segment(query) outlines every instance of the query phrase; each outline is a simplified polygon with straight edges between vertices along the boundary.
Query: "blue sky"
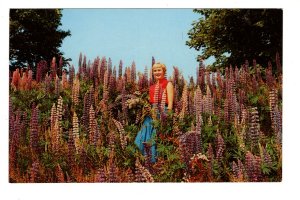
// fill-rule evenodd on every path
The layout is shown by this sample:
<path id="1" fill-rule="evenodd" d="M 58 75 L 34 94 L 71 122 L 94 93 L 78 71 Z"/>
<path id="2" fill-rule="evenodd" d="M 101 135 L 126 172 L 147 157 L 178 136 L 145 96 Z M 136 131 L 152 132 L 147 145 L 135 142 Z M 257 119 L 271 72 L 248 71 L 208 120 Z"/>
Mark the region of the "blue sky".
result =
<path id="1" fill-rule="evenodd" d="M 193 12 L 192 9 L 63 9 L 62 29 L 71 31 L 72 36 L 64 39 L 61 49 L 67 57 L 73 58 L 71 63 L 77 68 L 80 51 L 86 55 L 88 60 L 92 61 L 98 56 L 100 57 L 105 56 L 112 59 L 112 64 L 118 66 L 121 58 L 125 66 L 130 66 L 134 60 L 137 67 L 137 71 L 144 71 L 145 66 L 150 67 L 152 56 L 154 56 L 155 60 L 166 64 L 168 71 L 168 76 L 172 75 L 172 66 L 178 66 L 183 73 L 185 77 L 191 76 L 195 77 L 197 65 L 196 57 L 199 52 L 190 48 L 185 44 L 188 38 L 187 33 L 192 27 L 192 22 L 199 19 L 200 15 Z"/>

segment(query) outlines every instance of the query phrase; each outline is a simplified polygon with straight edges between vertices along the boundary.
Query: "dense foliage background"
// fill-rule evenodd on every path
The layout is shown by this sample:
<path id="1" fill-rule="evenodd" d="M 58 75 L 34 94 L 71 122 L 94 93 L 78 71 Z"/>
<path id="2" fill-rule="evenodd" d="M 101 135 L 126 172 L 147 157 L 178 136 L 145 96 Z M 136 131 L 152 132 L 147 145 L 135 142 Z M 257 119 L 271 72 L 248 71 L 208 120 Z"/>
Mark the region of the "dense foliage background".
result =
<path id="1" fill-rule="evenodd" d="M 71 35 L 70 31 L 60 30 L 62 13 L 61 14 L 62 9 L 10 9 L 9 28 L 9 48 L 10 70 L 14 70 L 18 68 L 30 67 L 35 74 L 37 68 L 36 63 L 41 60 L 51 61 L 53 57 L 62 58 L 64 66 L 69 59 L 63 57 L 63 53 L 59 49 L 64 38 Z"/>
<path id="2" fill-rule="evenodd" d="M 187 182 L 282 181 L 282 72 L 278 53 L 274 63 L 269 62 L 268 66 L 262 66 L 254 60 L 250 63 L 247 61 L 239 67 L 226 66 L 224 73 L 208 71 L 202 63 L 196 70 L 196 75 L 187 81 L 176 66 L 173 72 L 168 72 L 175 89 L 174 112 L 163 113 L 164 102 L 158 102 L 151 108 L 148 102 L 148 90 L 153 81 L 147 67 L 143 73 L 136 71 L 135 63 L 124 68 L 121 60 L 118 67 L 112 65 L 111 59 L 97 57 L 93 62 L 87 62 L 85 56 L 80 55 L 78 66 L 79 70 L 75 73 L 74 67 L 70 66 L 68 75 L 64 70 L 61 77 L 57 76 L 60 69 L 58 60 L 54 59 L 50 64 L 45 61 L 39 61 L 35 75 L 30 69 L 22 70 L 17 69 L 11 74 L 10 83 L 9 112 L 9 182 Z M 133 143 L 145 115 L 152 115 L 157 133 L 156 139 L 158 159 L 153 165 L 150 161 L 149 144 L 145 144 L 148 153 L 144 157 Z M 159 119 L 155 113 L 160 113 Z"/>
<path id="3" fill-rule="evenodd" d="M 188 34 L 189 38 L 187 45 L 191 48 L 201 51 L 197 60 L 206 59 L 213 55 L 216 59 L 212 65 L 215 68 L 223 68 L 225 66 L 232 64 L 241 63 L 248 59 L 256 58 L 257 62 L 261 64 L 263 67 L 267 67 L 268 61 L 276 62 L 274 56 L 277 52 L 282 55 L 283 12 L 282 9 L 195 9 L 194 12 L 199 14 L 199 20 L 194 22 L 191 29 Z"/>

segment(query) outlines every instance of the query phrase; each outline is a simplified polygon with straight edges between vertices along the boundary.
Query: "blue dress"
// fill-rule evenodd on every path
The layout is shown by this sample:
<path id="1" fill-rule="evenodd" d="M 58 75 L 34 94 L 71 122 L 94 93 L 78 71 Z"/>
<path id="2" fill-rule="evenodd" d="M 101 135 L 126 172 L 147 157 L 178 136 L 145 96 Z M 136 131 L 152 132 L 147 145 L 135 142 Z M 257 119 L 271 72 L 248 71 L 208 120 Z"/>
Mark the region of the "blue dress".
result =
<path id="1" fill-rule="evenodd" d="M 138 147 L 144 156 L 146 154 L 143 143 L 146 143 L 144 142 L 151 144 L 151 148 L 150 149 L 152 157 L 151 158 L 151 162 L 154 163 L 156 162 L 157 153 L 156 148 L 156 144 L 155 140 L 156 132 L 155 128 L 153 126 L 153 120 L 150 116 L 146 116 L 142 125 L 141 129 L 138 133 L 135 139 L 135 142 L 134 142 Z M 158 111 L 156 114 L 157 119 L 160 119 L 161 117 L 160 113 Z M 164 114 L 166 114 L 167 110 L 167 106 L 165 106 L 164 110 Z"/>
<path id="2" fill-rule="evenodd" d="M 151 161 L 152 163 L 156 162 L 156 158 L 157 154 L 156 149 L 156 144 L 155 139 L 156 131 L 153 126 L 152 124 L 153 120 L 150 116 L 146 116 L 144 119 L 141 130 L 138 133 L 135 139 L 135 143 L 138 147 L 144 156 L 146 154 L 143 143 L 146 142 L 151 144 L 151 156 L 152 154 Z"/>

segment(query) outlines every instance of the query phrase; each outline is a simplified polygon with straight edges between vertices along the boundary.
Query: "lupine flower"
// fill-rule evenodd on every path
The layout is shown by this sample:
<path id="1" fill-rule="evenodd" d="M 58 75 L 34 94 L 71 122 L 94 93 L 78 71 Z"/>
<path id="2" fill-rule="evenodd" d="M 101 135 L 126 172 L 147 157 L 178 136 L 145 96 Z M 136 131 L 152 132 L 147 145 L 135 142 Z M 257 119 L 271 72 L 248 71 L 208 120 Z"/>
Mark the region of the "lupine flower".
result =
<path id="1" fill-rule="evenodd" d="M 255 182 L 260 181 L 261 179 L 261 170 L 260 166 L 261 160 L 259 157 L 255 156 L 249 151 L 246 154 L 245 165 L 246 163 L 246 169 L 248 180 L 248 181 Z"/>
<path id="2" fill-rule="evenodd" d="M 30 169 L 30 182 L 33 183 L 39 182 L 39 177 L 40 177 L 39 173 L 39 169 L 40 165 L 38 161 L 37 161 L 33 162 L 33 163 Z"/>
<path id="3" fill-rule="evenodd" d="M 37 82 L 41 82 L 42 81 L 45 74 L 46 74 L 48 66 L 47 68 L 47 62 L 44 60 L 40 60 L 42 61 L 38 62 L 37 66 L 36 79 Z"/>
<path id="4" fill-rule="evenodd" d="M 258 143 L 260 133 L 259 126 L 259 119 L 258 112 L 256 107 L 255 107 L 250 110 L 250 129 L 248 133 L 248 138 L 252 148 L 254 148 Z"/>
<path id="5" fill-rule="evenodd" d="M 62 169 L 61 168 L 59 164 L 58 164 L 56 168 L 55 172 L 57 179 L 58 182 L 61 183 L 65 182 L 64 174 Z"/>
<path id="6" fill-rule="evenodd" d="M 122 124 L 118 121 L 114 119 L 112 119 L 118 130 L 119 131 L 121 144 L 122 149 L 126 149 L 125 148 L 127 144 L 127 139 L 125 131 Z"/>
<path id="7" fill-rule="evenodd" d="M 155 59 L 152 55 L 152 67 L 155 63 Z"/>
<path id="8" fill-rule="evenodd" d="M 55 83 L 55 94 L 58 96 L 60 92 L 60 80 L 58 76 L 56 74 Z"/>
<path id="9" fill-rule="evenodd" d="M 95 182 L 107 182 L 107 180 L 105 172 L 103 168 L 101 168 L 97 171 L 96 175 L 95 180 Z"/>
<path id="10" fill-rule="evenodd" d="M 73 130 L 71 127 L 68 132 L 68 161 L 71 169 L 72 168 L 75 166 L 75 158 L 76 148 L 74 144 L 74 141 Z"/>
<path id="11" fill-rule="evenodd" d="M 187 85 L 185 82 L 182 94 L 181 103 L 182 101 L 182 107 L 181 111 L 179 115 L 179 118 L 183 119 L 187 111 L 188 105 L 188 96 Z"/>
<path id="12" fill-rule="evenodd" d="M 76 113 L 77 112 L 74 112 L 73 117 L 73 130 L 72 128 L 73 132 L 73 135 L 74 143 L 76 150 L 77 154 L 78 153 L 80 148 L 79 133 L 79 126 L 78 119 Z"/>
<path id="13" fill-rule="evenodd" d="M 14 89 L 14 90 L 18 90 L 19 89 L 20 81 L 21 77 L 20 76 L 19 69 L 16 69 L 13 73 L 13 75 L 11 85 Z"/>
<path id="14" fill-rule="evenodd" d="M 38 125 L 39 127 L 38 122 L 38 109 L 34 104 L 32 107 L 32 112 L 31 112 L 32 114 L 30 124 L 30 145 L 33 151 L 35 152 L 37 151 L 38 143 Z"/>
<path id="15" fill-rule="evenodd" d="M 106 57 L 102 57 L 101 62 L 99 74 L 100 83 L 102 83 L 103 85 L 104 79 L 104 74 L 107 68 L 107 64 Z"/>
<path id="16" fill-rule="evenodd" d="M 104 101 L 107 101 L 109 97 L 108 94 L 109 96 L 108 90 L 109 92 L 108 83 L 108 70 L 106 70 L 104 76 L 103 91 L 103 97 Z"/>
<path id="17" fill-rule="evenodd" d="M 57 117 L 59 128 L 60 133 L 61 131 L 62 126 L 61 128 L 62 121 L 63 109 L 63 100 L 61 96 L 58 98 L 57 109 Z M 59 137 L 60 139 L 60 134 Z"/>
<path id="18" fill-rule="evenodd" d="M 90 144 L 95 145 L 96 145 L 96 132 L 97 122 L 95 118 L 95 112 L 93 108 L 93 105 L 91 105 L 89 113 L 89 138 Z"/>
<path id="19" fill-rule="evenodd" d="M 135 178 L 139 180 L 136 182 L 139 182 L 145 180 L 145 182 L 154 182 L 154 180 L 151 174 L 146 168 L 142 166 L 138 159 L 137 158 L 135 163 L 136 171 L 136 175 L 137 175 L 141 176 L 137 178 L 137 177 Z"/>
<path id="20" fill-rule="evenodd" d="M 74 82 L 73 81 L 72 92 L 72 101 L 74 104 L 75 105 L 79 105 L 79 98 L 80 86 L 80 82 L 78 76 L 76 76 L 76 78 Z"/>
<path id="21" fill-rule="evenodd" d="M 274 113 L 275 107 L 277 107 L 278 101 L 278 94 L 276 89 L 272 89 L 269 93 L 269 102 L 270 114 L 272 125 L 272 127 L 276 133 L 277 130 L 276 129 L 276 122 L 274 118 L 275 114 Z"/>
<path id="22" fill-rule="evenodd" d="M 131 77 L 133 84 L 136 80 L 136 65 L 134 61 L 133 60 L 131 67 Z"/>
<path id="23" fill-rule="evenodd" d="M 122 70 L 123 66 L 123 62 L 124 61 L 120 60 L 119 65 L 118 78 L 121 79 L 123 75 L 122 72 L 123 68 Z"/>
<path id="24" fill-rule="evenodd" d="M 223 157 L 223 155 L 225 148 L 225 144 L 223 139 L 220 133 L 217 134 L 216 149 L 216 158 L 218 161 L 220 163 Z"/>
<path id="25" fill-rule="evenodd" d="M 82 65 L 82 52 L 80 52 L 78 64 L 78 68 L 80 69 Z"/>

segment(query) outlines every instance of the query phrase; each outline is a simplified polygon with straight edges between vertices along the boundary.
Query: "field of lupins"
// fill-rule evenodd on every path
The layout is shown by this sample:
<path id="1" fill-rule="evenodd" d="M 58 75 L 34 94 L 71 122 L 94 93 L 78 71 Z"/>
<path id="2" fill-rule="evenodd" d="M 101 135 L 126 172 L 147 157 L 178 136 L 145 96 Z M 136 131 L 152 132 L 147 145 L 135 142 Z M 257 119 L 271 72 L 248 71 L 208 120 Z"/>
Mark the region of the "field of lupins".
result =
<path id="1" fill-rule="evenodd" d="M 92 63 L 80 54 L 77 73 L 73 66 L 69 66 L 68 75 L 62 68 L 62 61 L 54 58 L 51 63 L 40 61 L 34 74 L 31 70 L 16 70 L 10 74 L 9 117 L 9 181 L 13 183 L 36 182 L 205 182 L 261 182 L 282 181 L 282 69 L 278 55 L 276 55 L 276 63 L 269 63 L 267 67 L 259 65 L 254 59 L 250 64 L 247 60 L 242 66 L 228 66 L 223 71 L 211 72 L 201 64 L 195 70 L 195 76 L 186 81 L 178 68 L 173 66 L 173 72 L 168 71 L 168 79 L 173 82 L 175 95 L 173 112 L 163 112 L 165 99 L 155 103 L 152 108 L 148 102 L 148 90 L 153 81 L 151 77 L 151 69 L 146 67 L 144 72 L 136 72 L 135 62 L 125 68 L 121 60 L 117 67 L 112 65 L 111 59 L 97 57 Z M 151 163 L 150 144 L 145 144 L 147 155 L 143 156 L 133 142 L 141 126 L 145 115 L 151 115 L 154 119 L 154 126 L 157 131 L 156 140 L 158 156 L 156 163 Z M 156 61 L 152 57 L 152 64 Z"/>

